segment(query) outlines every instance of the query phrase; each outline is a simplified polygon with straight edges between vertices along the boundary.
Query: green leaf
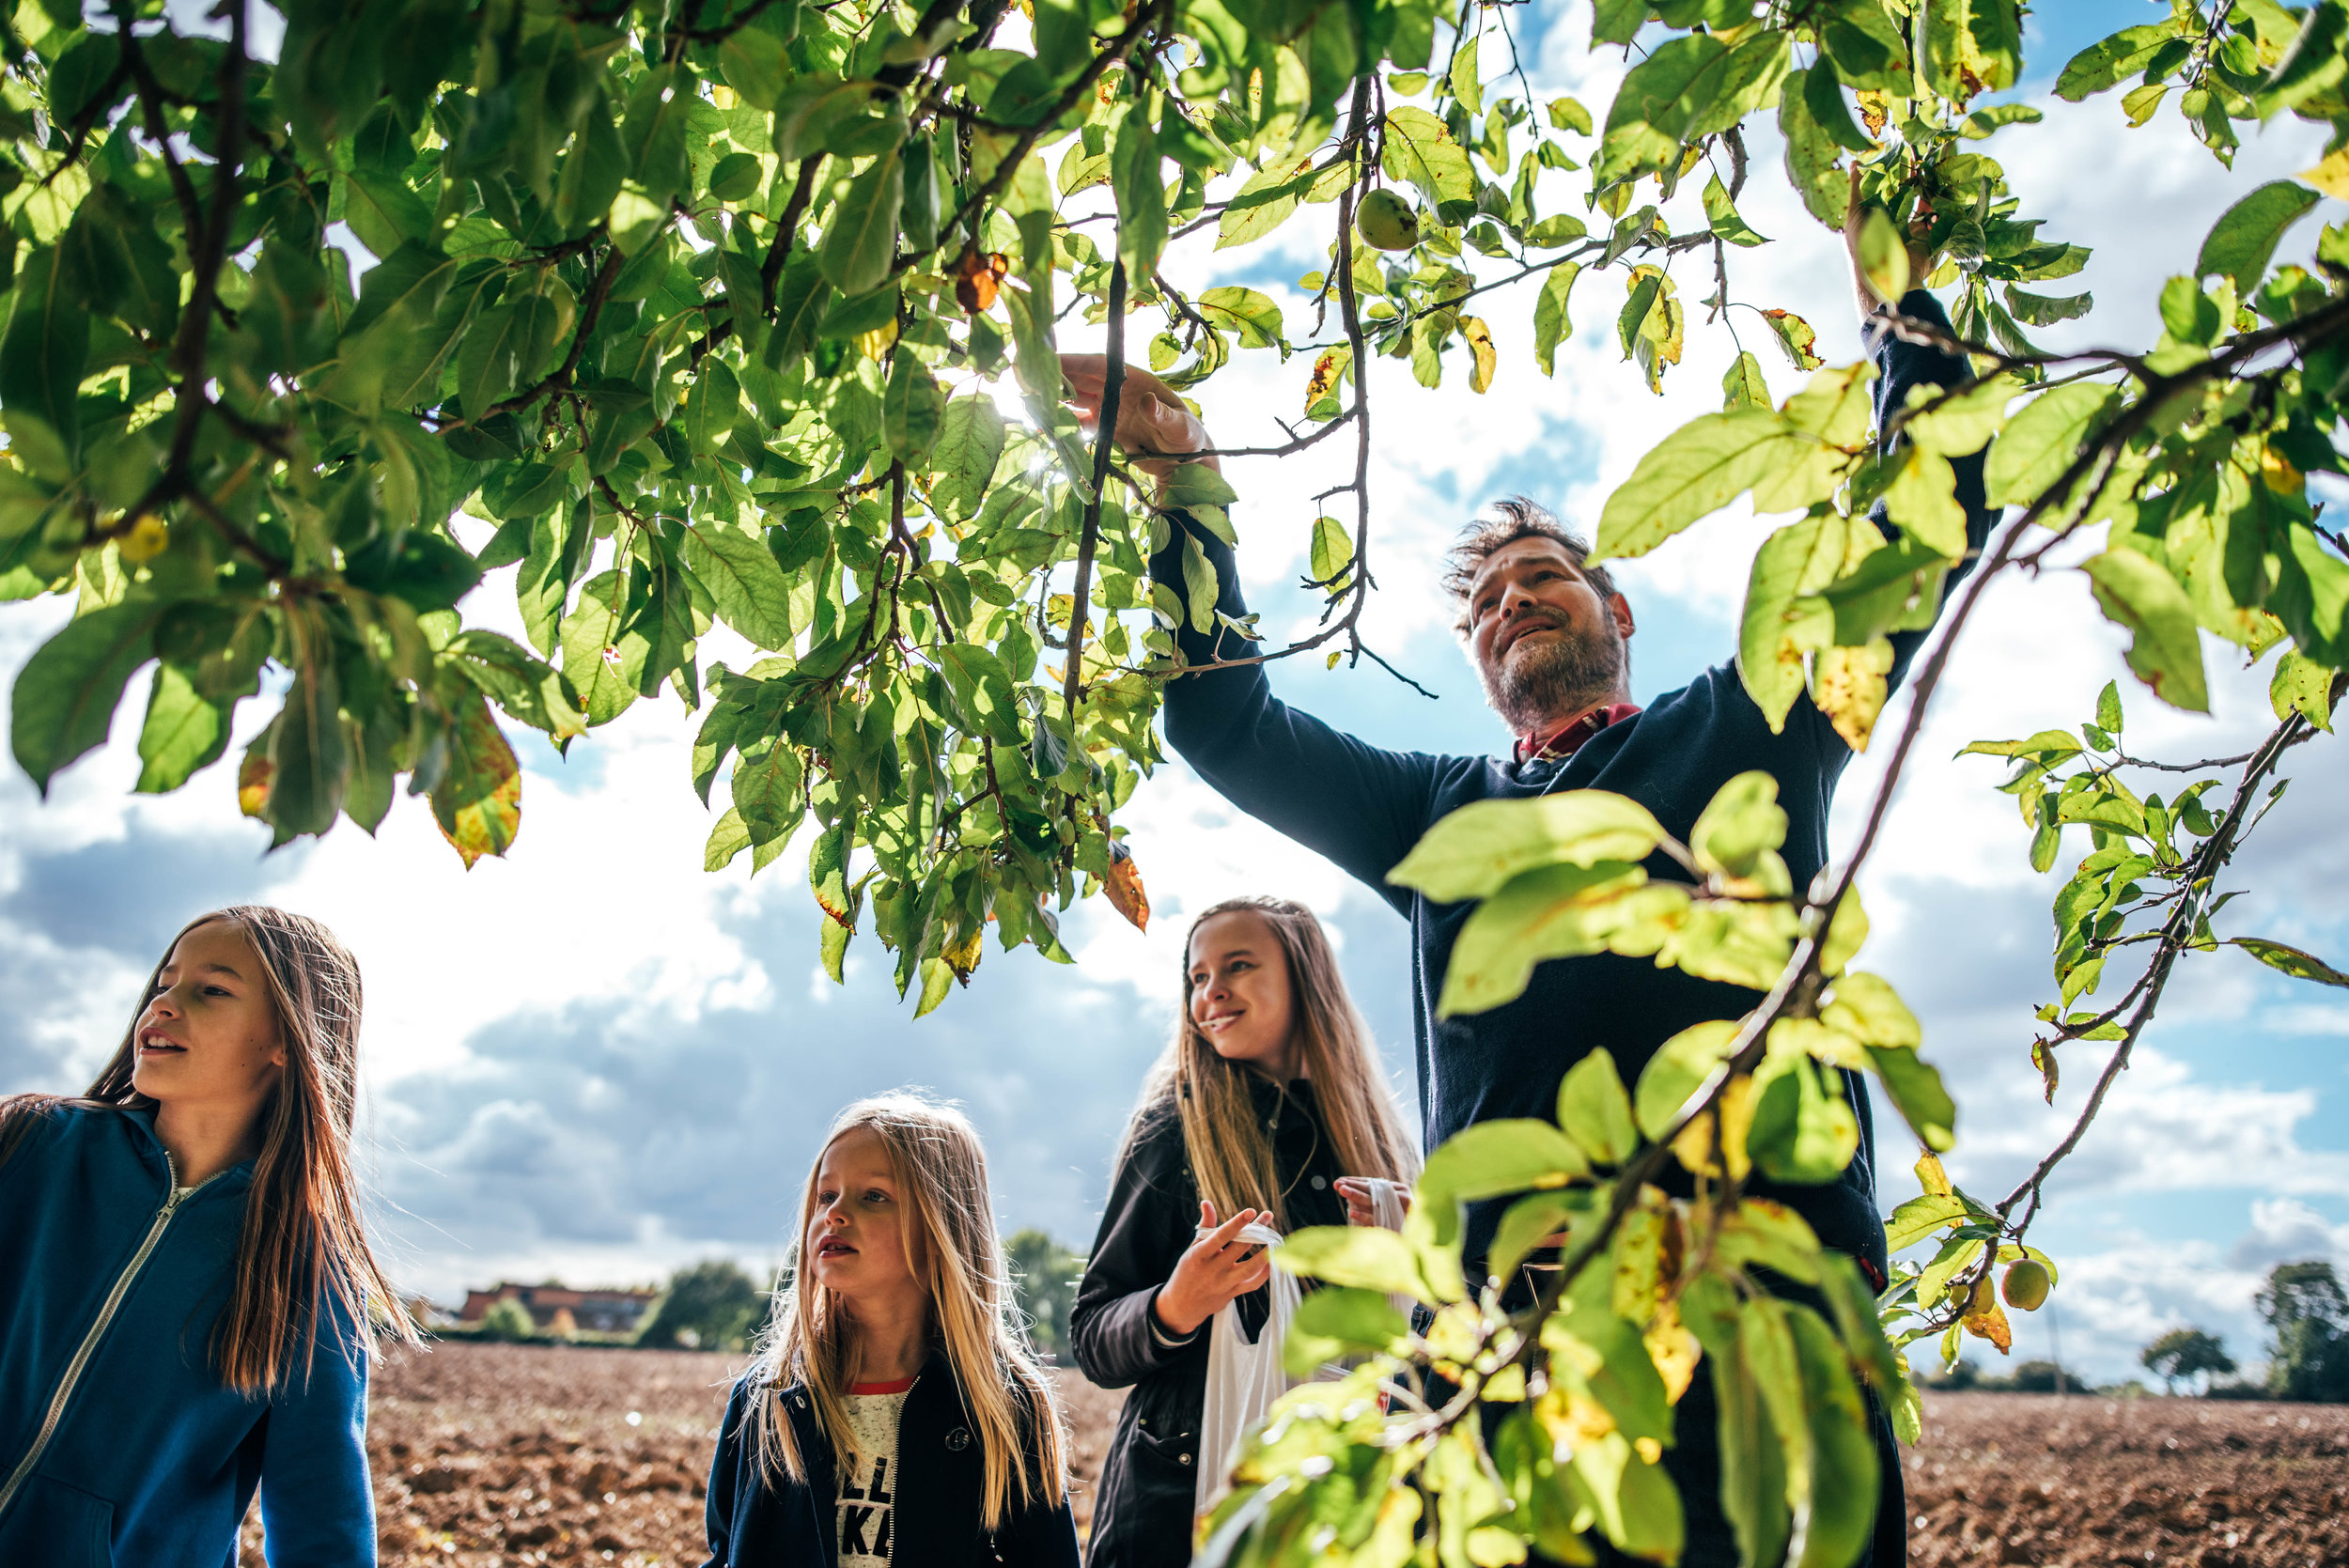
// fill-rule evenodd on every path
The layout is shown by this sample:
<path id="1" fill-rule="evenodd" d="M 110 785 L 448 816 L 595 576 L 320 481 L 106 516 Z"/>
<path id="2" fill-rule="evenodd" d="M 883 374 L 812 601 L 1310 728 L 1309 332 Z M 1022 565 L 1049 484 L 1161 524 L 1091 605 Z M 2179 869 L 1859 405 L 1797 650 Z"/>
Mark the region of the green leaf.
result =
<path id="1" fill-rule="evenodd" d="M 2279 721 L 2298 710 L 2317 730 L 2331 731 L 2331 691 L 2334 671 L 2295 650 L 2287 650 L 2279 659 L 2270 687 L 2271 708 Z"/>
<path id="2" fill-rule="evenodd" d="M 2195 611 L 2185 591 L 2167 569 L 2133 550 L 2118 546 L 2084 563 L 2098 602 L 2108 618 L 2135 632 L 2128 657 L 2130 666 L 2164 702 L 2189 711 L 2208 712 L 2209 700 Z"/>
<path id="3" fill-rule="evenodd" d="M 459 705 L 448 736 L 448 764 L 430 794 L 434 818 L 468 870 L 484 855 L 502 856 L 518 833 L 521 776 L 519 763 L 483 698 L 476 692 Z"/>
<path id="4" fill-rule="evenodd" d="M 1571 290 L 1582 265 L 1575 260 L 1561 261 L 1550 269 L 1534 302 L 1535 353 L 1545 377 L 1554 374 L 1554 355 L 1557 345 L 1573 334 L 1568 306 Z"/>
<path id="5" fill-rule="evenodd" d="M 1897 469 L 1881 494 L 1890 518 L 1906 536 L 1938 554 L 1955 562 L 1969 550 L 1967 514 L 1955 496 L 1956 476 L 1948 458 L 1913 443 L 1894 455 Z"/>
<path id="6" fill-rule="evenodd" d="M 1235 333 L 1241 348 L 1283 347 L 1284 341 L 1281 309 L 1269 297 L 1254 289 L 1238 287 L 1222 287 L 1208 289 L 1197 297 L 1195 303 L 1201 314 L 1213 324 Z"/>
<path id="7" fill-rule="evenodd" d="M 1376 1227 L 1325 1226 L 1295 1231 L 1271 1255 L 1275 1264 L 1288 1272 L 1339 1285 L 1426 1300 L 1431 1296 L 1412 1247 L 1400 1234 Z"/>
<path id="8" fill-rule="evenodd" d="M 388 256 L 410 241 L 432 249 L 436 239 L 433 209 L 397 176 L 360 167 L 346 175 L 344 216 L 360 241 L 376 256 Z"/>
<path id="9" fill-rule="evenodd" d="M 2056 85 L 2057 96 L 2076 103 L 2117 85 L 2123 79 L 2141 70 L 2154 52 L 2177 34 L 2177 23 L 2173 20 L 2124 28 L 2078 52 L 2065 64 Z"/>
<path id="10" fill-rule="evenodd" d="M 688 568 L 709 592 L 720 618 L 763 650 L 788 650 L 794 645 L 790 583 L 764 539 L 717 519 L 689 526 L 679 539 L 679 551 Z"/>
<path id="11" fill-rule="evenodd" d="M 1814 595 L 1839 575 L 1847 551 L 1848 521 L 1832 511 L 1781 527 L 1770 536 L 1754 557 L 1741 624 L 1737 660 L 1741 680 L 1775 733 L 1782 733 L 1785 717 L 1806 686 L 1805 656 L 1833 644 L 1834 616 L 1831 608 Z"/>
<path id="12" fill-rule="evenodd" d="M 1556 1126 L 1532 1118 L 1501 1118 L 1474 1124 L 1452 1137 L 1429 1155 L 1417 1185 L 1418 1202 L 1435 1210 L 1446 1205 L 1540 1188 L 1560 1188 L 1590 1173 L 1590 1162 L 1579 1146 Z M 1442 1215 L 1431 1212 L 1439 1238 L 1447 1234 Z"/>
<path id="13" fill-rule="evenodd" d="M 1819 1071 L 1808 1059 L 1773 1053 L 1755 1073 L 1754 1110 L 1747 1144 L 1755 1168 L 1775 1181 L 1812 1184 L 1833 1180 L 1847 1168 L 1859 1143 L 1857 1117 L 1839 1091 L 1823 1084 Z"/>
<path id="14" fill-rule="evenodd" d="M 215 702 L 200 693 L 179 666 L 166 663 L 157 667 L 137 750 L 143 765 L 135 788 L 138 793 L 163 793 L 179 788 L 192 773 L 221 757 L 229 738 L 232 704 Z"/>
<path id="15" fill-rule="evenodd" d="M 1683 1107 L 1728 1059 L 1739 1030 L 1736 1023 L 1725 1020 L 1707 1020 L 1683 1030 L 1665 1042 L 1641 1071 L 1636 1090 L 1635 1108 L 1639 1129 L 1650 1140 L 1660 1141 L 1672 1125 Z"/>
<path id="16" fill-rule="evenodd" d="M 1506 1281 L 1513 1279 L 1525 1260 L 1553 1235 L 1566 1229 L 1576 1217 L 1588 1212 L 1593 1199 L 1589 1188 L 1539 1190 L 1510 1204 L 1496 1229 L 1488 1250 L 1487 1267 L 1492 1279 Z"/>
<path id="17" fill-rule="evenodd" d="M 1637 1149 L 1639 1141 L 1630 1101 L 1610 1051 L 1601 1048 L 1591 1051 L 1565 1075 L 1559 1093 L 1558 1114 L 1561 1126 L 1597 1163 L 1622 1165 Z"/>
<path id="18" fill-rule="evenodd" d="M 929 370 L 909 348 L 901 344 L 894 350 L 891 374 L 884 394 L 884 431 L 891 454 L 910 467 L 920 467 L 939 438 L 946 407 L 946 396 Z"/>
<path id="19" fill-rule="evenodd" d="M 1747 409 L 1699 416 L 1643 457 L 1630 477 L 1610 496 L 1602 512 L 1594 561 L 1643 554 L 1781 469 L 1805 461 L 1818 449 L 1816 442 L 1793 430 L 1775 411 Z"/>
<path id="20" fill-rule="evenodd" d="M 1312 531 L 1309 551 L 1309 572 L 1313 580 L 1325 593 L 1342 592 L 1346 585 L 1346 575 L 1353 558 L 1352 536 L 1337 519 L 1325 516 L 1316 519 Z"/>
<path id="21" fill-rule="evenodd" d="M 1692 828 L 1689 845 L 1698 865 L 1708 872 L 1740 878 L 1754 877 L 1766 857 L 1772 855 L 1784 843 L 1788 823 L 1787 812 L 1778 804 L 1778 782 L 1766 770 L 1752 769 L 1732 777 L 1715 793 Z"/>
<path id="22" fill-rule="evenodd" d="M 1249 243 L 1273 231 L 1295 211 L 1311 179 L 1309 159 L 1304 163 L 1272 163 L 1258 170 L 1236 192 L 1220 218 L 1216 250 Z"/>
<path id="23" fill-rule="evenodd" d="M 1549 864 L 1523 873 L 1480 905 L 1462 928 L 1449 959 L 1438 1010 L 1439 1017 L 1486 1011 L 1520 997 L 1539 961 L 1610 951 L 1620 928 L 1644 911 L 1622 897 L 1641 891 L 1647 878 L 1639 865 L 1602 860 L 1592 866 Z M 1684 898 L 1675 889 L 1657 891 Z"/>
<path id="24" fill-rule="evenodd" d="M 280 713 L 270 732 L 271 779 L 267 815 L 274 831 L 274 842 L 280 845 L 298 835 L 322 833 L 332 827 L 341 809 L 349 783 L 350 756 L 340 711 L 340 687 L 334 660 L 313 656 L 299 662 Z M 309 637 L 321 636 L 314 622 Z M 459 759 L 451 758 L 450 770 L 455 771 Z"/>
<path id="25" fill-rule="evenodd" d="M 1897 1253 L 1950 1225 L 1968 1219 L 1969 1212 L 1963 1201 L 1952 1194 L 1925 1193 L 1901 1203 L 1885 1224 L 1888 1252 Z"/>
<path id="26" fill-rule="evenodd" d="M 1470 214 L 1476 200 L 1478 183 L 1467 154 L 1441 121 L 1426 111 L 1407 105 L 1387 112 L 1381 168 L 1388 178 L 1416 186 L 1444 223 L 1457 223 Z"/>
<path id="27" fill-rule="evenodd" d="M 1817 65 L 1804 73 L 1801 84 L 1807 115 L 1830 140 L 1844 150 L 1864 155 L 1874 152 L 1875 144 L 1853 122 L 1835 70 Z M 1889 296 L 1898 300 L 1899 293 Z"/>
<path id="28" fill-rule="evenodd" d="M 803 816 L 803 771 L 797 749 L 777 737 L 745 750 L 732 775 L 731 791 L 734 809 L 740 814 L 754 846 L 788 839 Z"/>
<path id="29" fill-rule="evenodd" d="M 1870 208 L 1861 228 L 1859 244 L 1859 260 L 1871 287 L 1880 299 L 1898 302 L 1908 292 L 1910 267 L 1906 241 L 1881 208 Z"/>
<path id="30" fill-rule="evenodd" d="M 1731 411 L 1745 408 L 1766 409 L 1772 406 L 1772 399 L 1758 360 L 1750 351 L 1741 350 L 1723 376 L 1724 410 Z"/>
<path id="31" fill-rule="evenodd" d="M 1922 1061 L 1915 1049 L 1870 1046 L 1867 1052 L 1888 1094 L 1922 1144 L 1938 1154 L 1953 1148 L 1956 1108 L 1937 1069 Z"/>
<path id="32" fill-rule="evenodd" d="M 4 334 L 0 334 L 0 403 L 11 433 L 23 430 L 27 421 L 35 422 L 60 444 L 70 468 L 81 442 L 78 391 L 84 376 L 89 343 L 89 317 L 72 295 L 54 248 L 40 248 L 19 268 L 11 296 L 11 309 Z M 13 444 L 23 446 L 27 437 L 19 435 Z"/>
<path id="33" fill-rule="evenodd" d="M 1626 74 L 1610 110 L 1593 174 L 1599 184 L 1610 184 L 1665 167 L 1679 159 L 1682 136 L 1694 117 L 1710 108 L 1724 81 L 1723 65 L 1732 51 L 1717 38 L 1704 32 L 1669 38 Z"/>
<path id="34" fill-rule="evenodd" d="M 2082 382 L 2058 387 L 2038 396 L 2009 420 L 2003 435 L 1992 445 L 1983 471 L 1988 503 L 1994 506 L 2033 504 L 2054 486 L 2077 457 L 2093 428 L 2104 421 L 2118 397 L 2111 386 Z"/>
<path id="35" fill-rule="evenodd" d="M 1867 1545 L 1876 1522 L 1879 1464 L 1870 1419 L 1853 1379 L 1841 1343 L 1816 1313 L 1802 1306 L 1790 1306 L 1787 1312 L 1798 1360 L 1813 1471 L 1807 1527 L 1797 1568 L 1839 1568 L 1855 1560 Z"/>
<path id="36" fill-rule="evenodd" d="M 2307 952 L 2271 939 L 2255 938 L 2226 939 L 2229 945 L 2238 946 L 2272 968 L 2292 976 L 2333 986 L 2349 987 L 2349 974 L 2335 969 Z"/>
<path id="37" fill-rule="evenodd" d="M 167 604 L 141 598 L 89 612 L 71 622 L 35 651 L 17 676 L 10 700 L 13 754 L 44 795 L 54 774 L 106 740 L 115 710 L 131 674 L 153 655 L 152 633 Z"/>
<path id="38" fill-rule="evenodd" d="M 857 176 L 834 208 L 832 220 L 824 236 L 817 255 L 823 276 L 848 297 L 862 295 L 880 287 L 891 276 L 903 190 L 903 167 L 900 150 L 894 147 L 879 154 L 863 173 Z"/>
<path id="39" fill-rule="evenodd" d="M 955 398 L 946 405 L 937 441 L 930 454 L 930 468 L 939 476 L 931 491 L 931 503 L 950 518 L 964 519 L 975 513 L 991 481 L 1005 442 L 1005 425 L 991 397 L 982 391 Z"/>
<path id="40" fill-rule="evenodd" d="M 1750 227 L 1737 212 L 1728 191 L 1716 174 L 1709 177 L 1703 194 L 1703 203 L 1712 232 L 1726 242 L 1743 247 L 1752 247 L 1766 243 L 1767 240 Z"/>
<path id="41" fill-rule="evenodd" d="M 1491 896 L 1524 871 L 1561 862 L 1587 869 L 1604 862 L 1637 862 L 1652 853 L 1667 835 L 1651 813 L 1629 798 L 1597 790 L 1577 790 L 1526 800 L 1475 801 L 1446 815 L 1424 834 L 1407 858 L 1388 874 L 1388 882 L 1416 889 L 1433 901 L 1445 904 Z"/>
<path id="42" fill-rule="evenodd" d="M 1795 1210 L 1766 1199 L 1747 1198 L 1723 1213 L 1717 1245 L 1721 1258 L 1741 1266 L 1761 1265 L 1798 1283 L 1814 1284 L 1820 1280 L 1823 1250 L 1811 1225 Z"/>
<path id="43" fill-rule="evenodd" d="M 1842 150 L 1832 132 L 1821 125 L 1807 103 L 1806 83 L 1797 83 L 1791 76 L 1780 99 L 1780 129 L 1785 143 L 1785 166 L 1788 177 L 1811 215 L 1830 228 L 1841 229 L 1849 202 L 1849 183 L 1840 164 Z"/>
<path id="44" fill-rule="evenodd" d="M 2289 179 L 2265 183 L 2229 208 L 2212 227 L 2202 244 L 2194 272 L 2198 278 L 2220 273 L 2234 280 L 2239 296 L 2248 295 L 2264 275 L 2269 260 L 2284 233 L 2318 202 L 2318 193 Z"/>
<path id="45" fill-rule="evenodd" d="M 1304 1296 L 1291 1323 L 1283 1352 L 1284 1364 L 1296 1377 L 1311 1378 L 1322 1364 L 1345 1357 L 1384 1353 L 1409 1334 L 1409 1322 L 1385 1293 L 1357 1288 L 1332 1287 L 1314 1291 Z"/>

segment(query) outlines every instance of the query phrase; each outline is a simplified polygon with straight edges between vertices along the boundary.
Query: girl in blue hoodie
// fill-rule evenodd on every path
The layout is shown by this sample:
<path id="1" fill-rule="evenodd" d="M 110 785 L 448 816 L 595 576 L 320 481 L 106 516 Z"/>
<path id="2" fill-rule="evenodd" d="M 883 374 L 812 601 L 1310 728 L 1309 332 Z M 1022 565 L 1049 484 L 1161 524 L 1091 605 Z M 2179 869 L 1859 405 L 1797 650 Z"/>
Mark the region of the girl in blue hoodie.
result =
<path id="1" fill-rule="evenodd" d="M 366 1367 L 378 1327 L 413 1337 L 365 1238 L 350 1154 L 362 995 L 357 962 L 319 922 L 267 907 L 241 906 L 203 917 L 181 931 L 153 975 L 140 1011 L 113 1059 L 81 1098 L 24 1094 L 0 1101 L 0 1563 L 67 1567 L 214 1568 L 235 1558 L 238 1526 L 257 1485 L 272 1568 L 349 1568 L 377 1560 L 365 1436 Z"/>

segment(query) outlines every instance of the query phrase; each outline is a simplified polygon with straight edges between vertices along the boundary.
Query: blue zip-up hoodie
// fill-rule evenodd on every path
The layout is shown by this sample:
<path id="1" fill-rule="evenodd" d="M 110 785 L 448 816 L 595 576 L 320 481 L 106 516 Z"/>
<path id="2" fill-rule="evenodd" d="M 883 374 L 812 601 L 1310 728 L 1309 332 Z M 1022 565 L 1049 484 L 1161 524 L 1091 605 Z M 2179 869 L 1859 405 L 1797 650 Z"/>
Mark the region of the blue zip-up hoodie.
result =
<path id="1" fill-rule="evenodd" d="M 213 1326 L 227 1301 L 254 1170 L 248 1161 L 226 1170 L 174 1201 L 174 1174 L 148 1111 L 67 1102 L 38 1118 L 0 1171 L 0 1563 L 59 1568 L 221 1568 L 235 1561 L 237 1531 L 257 1483 L 272 1568 L 343 1568 L 376 1562 L 373 1502 L 365 1450 L 366 1358 L 346 1317 L 329 1313 L 304 1377 L 299 1350 L 286 1389 L 264 1400 L 228 1389 L 211 1368 Z"/>

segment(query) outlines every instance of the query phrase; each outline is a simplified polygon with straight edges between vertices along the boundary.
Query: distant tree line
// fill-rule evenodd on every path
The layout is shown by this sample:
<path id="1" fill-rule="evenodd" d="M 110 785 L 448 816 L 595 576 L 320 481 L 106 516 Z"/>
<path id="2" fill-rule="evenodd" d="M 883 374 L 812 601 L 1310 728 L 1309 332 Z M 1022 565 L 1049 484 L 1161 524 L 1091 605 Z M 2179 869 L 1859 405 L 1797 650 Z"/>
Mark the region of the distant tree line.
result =
<path id="1" fill-rule="evenodd" d="M 2303 1402 L 2349 1403 L 2349 1299 L 2331 1262 L 2303 1261 L 2277 1265 L 2254 1298 L 2255 1309 L 2270 1331 L 2270 1357 L 2264 1381 L 2217 1382 L 2219 1376 L 2232 1377 L 2239 1369 L 2219 1337 L 2195 1326 L 2182 1326 L 2165 1332 L 2144 1347 L 2139 1361 L 2163 1380 L 2170 1392 L 2200 1376 L 2206 1398 L 2271 1398 Z"/>
<path id="2" fill-rule="evenodd" d="M 732 1260 L 709 1259 L 683 1267 L 674 1273 L 630 1343 L 643 1348 L 744 1351 L 755 1338 L 768 1312 L 769 1291 Z M 1068 1358 L 1070 1312 L 1085 1259 L 1040 1229 L 1028 1229 L 1006 1239 L 1005 1254 L 1019 1308 L 1038 1351 L 1064 1362 Z M 514 1343 L 558 1343 L 571 1337 L 538 1327 L 527 1308 L 508 1296 L 492 1303 L 477 1328 L 450 1336 Z M 773 1288 L 788 1288 L 787 1270 Z"/>

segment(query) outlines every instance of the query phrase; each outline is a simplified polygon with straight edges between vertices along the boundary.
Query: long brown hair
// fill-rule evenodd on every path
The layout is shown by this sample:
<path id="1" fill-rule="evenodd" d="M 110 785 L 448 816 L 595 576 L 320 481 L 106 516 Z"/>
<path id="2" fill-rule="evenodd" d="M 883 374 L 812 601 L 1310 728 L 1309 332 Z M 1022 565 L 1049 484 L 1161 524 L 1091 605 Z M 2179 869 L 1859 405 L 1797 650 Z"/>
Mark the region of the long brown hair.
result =
<path id="1" fill-rule="evenodd" d="M 930 1334 L 952 1368 L 980 1443 L 985 1471 L 984 1521 L 990 1532 L 1001 1528 L 1015 1498 L 1024 1506 L 1040 1492 L 1047 1505 L 1058 1507 L 1067 1492 L 1064 1443 L 1050 1388 L 1016 1321 L 1014 1296 L 995 1225 L 984 1149 L 975 1128 L 958 1109 L 908 1090 L 853 1102 L 837 1116 L 809 1170 L 789 1263 L 790 1284 L 776 1291 L 752 1376 L 758 1390 L 756 1445 L 761 1467 L 771 1480 L 805 1481 L 808 1468 L 781 1400 L 786 1385 L 803 1383 L 817 1421 L 837 1455 L 863 1453 L 847 1413 L 851 1320 L 838 1297 L 814 1279 L 799 1253 L 815 1210 L 823 1154 L 845 1133 L 863 1126 L 880 1139 L 900 1190 L 907 1258 L 928 1296 Z"/>
<path id="2" fill-rule="evenodd" d="M 1246 1207 L 1268 1212 L 1283 1233 L 1290 1227 L 1269 1139 L 1258 1117 L 1251 1088 L 1254 1069 L 1219 1056 L 1191 1017 L 1190 941 L 1205 922 L 1226 913 L 1253 912 L 1272 930 L 1286 961 L 1299 1056 L 1345 1174 L 1408 1182 L 1418 1167 L 1381 1074 L 1369 1030 L 1350 998 L 1324 930 L 1311 910 L 1290 899 L 1250 895 L 1219 903 L 1198 915 L 1188 932 L 1175 1036 L 1148 1076 L 1127 1136 L 1128 1147 L 1147 1117 L 1174 1110 L 1180 1113 L 1187 1157 L 1199 1192 L 1225 1219 Z"/>
<path id="3" fill-rule="evenodd" d="M 321 1317 L 339 1316 L 349 1324 L 350 1354 L 368 1354 L 379 1327 L 412 1343 L 418 1336 L 366 1239 L 351 1150 L 363 991 L 357 961 L 321 922 L 268 906 L 241 905 L 202 915 L 182 927 L 158 961 L 118 1049 L 81 1098 L 84 1103 L 149 1110 L 159 1103 L 133 1089 L 138 1022 L 178 942 L 197 927 L 218 921 L 237 927 L 257 954 L 286 1053 L 286 1066 L 261 1114 L 262 1139 L 248 1196 L 229 1298 L 214 1330 L 212 1357 L 224 1384 L 247 1396 L 265 1396 L 289 1384 L 299 1338 L 304 1376 L 316 1353 Z M 21 1095 L 0 1105 L 0 1149 L 8 1148 L 59 1102 L 54 1096 Z"/>

